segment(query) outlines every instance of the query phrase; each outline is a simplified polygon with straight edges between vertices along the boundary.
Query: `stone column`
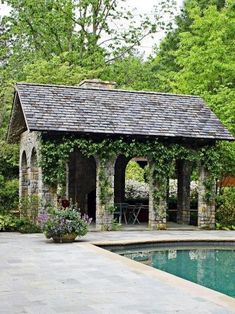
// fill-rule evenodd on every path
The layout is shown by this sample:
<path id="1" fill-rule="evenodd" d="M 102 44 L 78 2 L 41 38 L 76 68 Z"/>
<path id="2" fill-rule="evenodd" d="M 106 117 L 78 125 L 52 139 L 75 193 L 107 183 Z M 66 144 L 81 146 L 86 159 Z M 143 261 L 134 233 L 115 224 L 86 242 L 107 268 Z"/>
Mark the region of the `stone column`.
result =
<path id="1" fill-rule="evenodd" d="M 96 226 L 97 230 L 103 231 L 112 229 L 113 216 L 114 206 L 114 172 L 115 162 L 114 160 L 108 161 L 104 163 L 98 158 L 96 158 L 97 173 L 96 186 Z"/>
<path id="2" fill-rule="evenodd" d="M 29 205 L 30 185 L 30 175 L 29 177 L 30 172 L 30 168 L 26 165 L 24 166 L 20 165 L 19 184 L 19 204 L 20 216 L 23 217 L 29 217 L 30 213 Z"/>
<path id="3" fill-rule="evenodd" d="M 36 154 L 35 156 L 35 160 L 31 160 L 33 159 L 31 158 L 30 180 L 30 199 L 29 206 L 30 204 L 29 212 L 29 216 L 31 220 L 35 223 L 36 223 L 38 215 L 39 205 L 39 187 L 38 189 L 39 173 L 37 163 Z"/>
<path id="4" fill-rule="evenodd" d="M 209 185 L 207 188 L 206 180 L 208 180 L 210 176 L 209 171 L 202 165 L 200 165 L 199 170 L 198 194 L 198 227 L 204 229 L 214 229 L 215 227 L 215 200 L 216 182 L 209 187 Z"/>
<path id="5" fill-rule="evenodd" d="M 190 161 L 184 160 L 178 160 L 177 163 L 177 216 L 177 221 L 178 223 L 189 224 L 190 220 L 190 185 L 192 169 L 192 164 Z"/>
<path id="6" fill-rule="evenodd" d="M 150 169 L 149 178 L 149 225 L 150 229 L 157 229 L 162 230 L 166 229 L 166 214 L 167 204 L 166 200 L 167 188 L 167 178 L 165 177 L 160 180 L 157 180 L 155 176 L 155 167 L 157 167 L 153 161 L 149 161 L 149 171 Z"/>

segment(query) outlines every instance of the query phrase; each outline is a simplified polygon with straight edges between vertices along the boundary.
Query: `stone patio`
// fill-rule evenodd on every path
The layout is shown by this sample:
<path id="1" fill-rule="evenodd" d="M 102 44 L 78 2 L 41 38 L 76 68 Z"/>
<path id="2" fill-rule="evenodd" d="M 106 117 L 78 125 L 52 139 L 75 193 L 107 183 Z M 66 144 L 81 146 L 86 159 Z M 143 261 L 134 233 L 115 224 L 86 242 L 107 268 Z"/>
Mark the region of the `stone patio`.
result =
<path id="1" fill-rule="evenodd" d="M 42 234 L 24 235 L 17 233 L 0 233 L 0 249 L 1 253 L 0 266 L 1 279 L 0 284 L 0 314 L 7 314 L 25 313 L 36 314 L 75 313 L 84 314 L 96 313 L 101 314 L 111 314 L 170 313 L 214 313 L 218 314 L 229 313 L 235 313 L 235 299 L 229 297 L 211 290 L 122 257 L 94 246 L 94 242 L 104 243 L 158 240 L 214 240 L 235 241 L 235 231 L 188 231 L 182 230 L 180 231 L 150 231 L 96 232 L 91 232 L 81 241 L 70 244 L 55 244 L 45 238 Z"/>

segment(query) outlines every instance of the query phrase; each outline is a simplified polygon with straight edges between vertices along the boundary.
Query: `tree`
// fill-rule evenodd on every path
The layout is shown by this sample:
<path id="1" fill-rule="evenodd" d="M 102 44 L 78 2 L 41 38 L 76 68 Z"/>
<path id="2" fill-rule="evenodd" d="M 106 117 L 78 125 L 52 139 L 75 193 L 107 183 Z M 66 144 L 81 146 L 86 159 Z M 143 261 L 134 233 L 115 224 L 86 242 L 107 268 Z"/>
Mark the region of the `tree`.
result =
<path id="1" fill-rule="evenodd" d="M 190 32 L 183 32 L 180 36 L 180 45 L 175 55 L 177 64 L 182 68 L 175 76 L 175 83 L 171 85 L 176 92 L 196 94 L 202 96 L 209 104 L 212 109 L 235 135 L 235 82 L 234 78 L 235 72 L 235 55 L 230 52 L 234 50 L 235 18 L 235 12 L 232 5 L 228 5 L 219 12 L 214 5 L 205 10 L 203 16 L 198 15 L 198 10 L 192 10 L 191 14 L 193 21 Z"/>
<path id="2" fill-rule="evenodd" d="M 10 49 L 13 56 L 19 49 L 28 55 L 36 55 L 47 60 L 55 56 L 61 56 L 62 62 L 67 61 L 71 64 L 75 64 L 95 67 L 124 55 L 135 47 L 139 45 L 141 40 L 148 35 L 157 31 L 158 27 L 162 27 L 163 15 L 167 12 L 171 12 L 172 1 L 164 3 L 151 21 L 149 17 L 144 16 L 138 25 L 132 13 L 120 5 L 125 3 L 125 0 L 52 0 L 48 1 L 40 0 L 36 1 L 32 0 L 6 0 L 4 2 L 11 6 L 12 10 L 10 16 L 3 19 L 3 26 L 8 28 L 8 40 L 12 40 L 13 44 Z M 128 26 L 127 30 L 120 30 L 116 25 L 116 21 L 127 21 Z"/>
<path id="3" fill-rule="evenodd" d="M 165 39 L 163 39 L 159 48 L 158 45 L 155 49 L 156 56 L 151 61 L 152 66 L 151 70 L 155 79 L 159 91 L 168 92 L 172 92 L 173 88 L 171 83 L 174 81 L 174 75 L 181 69 L 181 65 L 176 62 L 175 54 L 179 47 L 180 41 L 180 37 L 181 33 L 186 32 L 190 32 L 190 28 L 193 22 L 193 18 L 191 15 L 192 10 L 196 9 L 199 16 L 203 17 L 205 10 L 211 5 L 215 5 L 217 10 L 221 10 L 225 5 L 225 0 L 186 0 L 182 9 L 180 15 L 176 16 L 175 21 L 176 27 L 166 35 Z"/>

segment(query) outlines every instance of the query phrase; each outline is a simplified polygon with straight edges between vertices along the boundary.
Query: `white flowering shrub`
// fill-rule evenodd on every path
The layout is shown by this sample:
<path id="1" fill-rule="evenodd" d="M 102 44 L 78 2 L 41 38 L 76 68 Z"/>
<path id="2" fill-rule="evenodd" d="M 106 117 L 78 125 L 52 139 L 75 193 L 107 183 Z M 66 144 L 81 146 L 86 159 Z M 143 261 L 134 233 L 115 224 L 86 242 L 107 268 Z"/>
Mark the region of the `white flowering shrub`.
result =
<path id="1" fill-rule="evenodd" d="M 149 187 L 148 183 L 136 181 L 134 180 L 126 180 L 126 186 L 125 193 L 126 199 L 145 199 L 149 197 Z M 177 198 L 177 180 L 173 179 L 170 179 L 169 184 L 169 197 L 172 198 Z M 190 190 L 191 188 L 191 198 L 195 199 L 196 197 L 197 199 L 198 189 L 198 183 L 195 181 L 191 181 Z"/>
<path id="2" fill-rule="evenodd" d="M 149 185 L 146 183 L 133 180 L 126 180 L 126 182 L 125 195 L 126 199 L 147 199 L 149 196 Z"/>

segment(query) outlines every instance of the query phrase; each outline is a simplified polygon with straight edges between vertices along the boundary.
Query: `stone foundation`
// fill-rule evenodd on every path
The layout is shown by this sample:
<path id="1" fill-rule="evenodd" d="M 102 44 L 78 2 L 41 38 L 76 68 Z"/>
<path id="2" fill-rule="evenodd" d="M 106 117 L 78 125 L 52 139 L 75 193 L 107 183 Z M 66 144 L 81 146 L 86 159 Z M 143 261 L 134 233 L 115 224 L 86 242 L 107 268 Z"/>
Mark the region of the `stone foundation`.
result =
<path id="1" fill-rule="evenodd" d="M 33 220 L 36 220 L 38 213 L 38 211 L 43 209 L 46 204 L 55 205 L 57 202 L 56 189 L 49 187 L 43 183 L 42 176 L 42 170 L 38 164 L 40 156 L 40 133 L 26 131 L 21 134 L 20 144 L 19 179 L 19 190 L 20 202 L 23 208 L 25 203 L 28 203 L 29 209 L 26 215 Z"/>

